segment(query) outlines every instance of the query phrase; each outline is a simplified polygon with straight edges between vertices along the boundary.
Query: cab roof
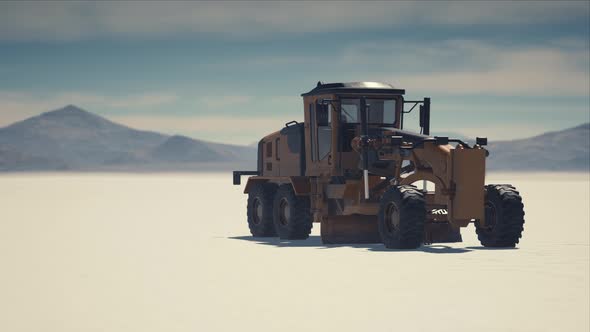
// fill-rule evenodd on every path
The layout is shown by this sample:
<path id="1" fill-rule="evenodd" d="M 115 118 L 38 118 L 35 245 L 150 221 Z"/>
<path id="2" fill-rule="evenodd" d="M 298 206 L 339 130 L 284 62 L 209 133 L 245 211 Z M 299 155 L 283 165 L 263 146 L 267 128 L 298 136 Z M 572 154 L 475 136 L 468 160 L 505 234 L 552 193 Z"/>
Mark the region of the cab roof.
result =
<path id="1" fill-rule="evenodd" d="M 388 94 L 401 95 L 405 93 L 405 89 L 398 89 L 391 85 L 386 83 L 376 82 L 359 82 L 337 83 L 326 83 L 318 82 L 316 87 L 309 92 L 301 94 L 301 96 L 307 96 L 325 94 L 355 93 L 380 94 Z"/>

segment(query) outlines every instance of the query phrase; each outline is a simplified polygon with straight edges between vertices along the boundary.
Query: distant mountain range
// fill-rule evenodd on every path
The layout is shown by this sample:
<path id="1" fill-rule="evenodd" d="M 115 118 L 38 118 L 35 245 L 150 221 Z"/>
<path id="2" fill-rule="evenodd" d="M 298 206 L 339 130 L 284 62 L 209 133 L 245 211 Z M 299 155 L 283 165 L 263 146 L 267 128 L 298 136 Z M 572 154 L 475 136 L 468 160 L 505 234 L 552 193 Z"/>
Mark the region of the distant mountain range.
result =
<path id="1" fill-rule="evenodd" d="M 53 170 L 70 171 L 201 171 L 241 169 L 255 169 L 256 145 L 242 146 L 206 142 L 179 135 L 171 136 L 149 131 L 136 130 L 110 121 L 70 104 L 63 108 L 36 116 L 0 129 L 0 171 L 49 171 Z M 580 171 L 590 171 L 590 123 L 580 126 L 556 132 L 551 132 L 530 138 L 510 141 L 489 142 L 490 157 L 486 160 L 490 170 Z"/>
<path id="2" fill-rule="evenodd" d="M 490 156 L 487 163 L 490 170 L 518 170 L 553 171 L 590 171 L 590 122 L 582 125 L 560 131 L 550 132 L 530 138 L 507 141 L 490 142 L 489 146 Z"/>
<path id="3" fill-rule="evenodd" d="M 137 130 L 115 123 L 74 106 L 70 105 L 63 108 L 36 116 L 0 129 L 0 171 L 90 170 L 130 170 L 154 170 L 169 171 L 182 170 L 191 171 L 228 169 L 241 166 L 249 168 L 255 165 L 256 149 L 252 147 L 230 145 L 206 142 L 179 135 L 170 136 L 154 132 Z"/>

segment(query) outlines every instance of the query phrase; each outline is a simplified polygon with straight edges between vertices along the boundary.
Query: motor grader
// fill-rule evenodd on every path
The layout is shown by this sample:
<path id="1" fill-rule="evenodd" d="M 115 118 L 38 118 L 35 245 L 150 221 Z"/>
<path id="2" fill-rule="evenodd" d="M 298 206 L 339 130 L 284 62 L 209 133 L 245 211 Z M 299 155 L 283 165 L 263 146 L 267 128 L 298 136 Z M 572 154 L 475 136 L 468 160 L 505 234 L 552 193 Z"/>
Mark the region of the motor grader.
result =
<path id="1" fill-rule="evenodd" d="M 262 138 L 258 144 L 257 171 L 233 171 L 234 184 L 240 185 L 242 175 L 250 175 L 243 191 L 248 194 L 247 221 L 252 235 L 256 237 L 277 237 L 288 240 L 307 239 L 315 222 L 321 224 L 321 240 L 327 244 L 350 243 L 383 243 L 387 248 L 412 249 L 429 243 L 462 241 L 460 229 L 473 222 L 481 245 L 488 247 L 514 247 L 521 237 L 524 221 L 523 203 L 518 191 L 509 184 L 485 185 L 485 167 L 487 138 L 478 138 L 473 146 L 459 139 L 430 135 L 430 97 L 419 100 L 404 100 L 405 91 L 388 84 L 371 82 L 335 83 L 326 84 L 319 82 L 315 88 L 303 94 L 304 122 L 290 121 L 280 130 Z M 417 105 L 419 110 L 420 133 L 404 130 L 404 116 L 416 109 Z"/>

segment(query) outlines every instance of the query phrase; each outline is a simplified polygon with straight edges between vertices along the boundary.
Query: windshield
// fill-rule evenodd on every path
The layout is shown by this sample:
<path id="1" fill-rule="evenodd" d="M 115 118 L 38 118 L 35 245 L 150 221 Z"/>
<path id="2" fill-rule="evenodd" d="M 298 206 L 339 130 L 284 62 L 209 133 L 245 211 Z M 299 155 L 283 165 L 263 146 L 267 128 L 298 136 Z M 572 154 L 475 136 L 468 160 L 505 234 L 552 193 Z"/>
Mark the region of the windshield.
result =
<path id="1" fill-rule="evenodd" d="M 366 102 L 368 106 L 368 123 L 371 124 L 394 126 L 396 118 L 396 99 L 367 99 Z M 341 99 L 341 123 L 354 123 L 356 124 L 360 123 L 360 99 Z"/>

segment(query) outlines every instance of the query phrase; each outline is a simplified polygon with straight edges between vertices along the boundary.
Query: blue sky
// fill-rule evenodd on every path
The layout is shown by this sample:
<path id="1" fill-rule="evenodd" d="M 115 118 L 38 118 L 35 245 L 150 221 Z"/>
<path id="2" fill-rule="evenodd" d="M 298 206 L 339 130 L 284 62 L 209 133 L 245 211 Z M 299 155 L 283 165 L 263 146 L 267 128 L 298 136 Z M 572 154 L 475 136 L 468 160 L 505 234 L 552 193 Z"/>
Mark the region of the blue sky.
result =
<path id="1" fill-rule="evenodd" d="M 433 97 L 432 131 L 451 131 L 471 136 L 488 136 L 492 140 L 517 138 L 560 129 L 590 121 L 590 2 L 586 2 L 267 2 L 0 2 L 0 126 L 70 103 L 137 128 L 184 134 L 196 138 L 240 144 L 249 144 L 288 121 L 302 118 L 300 94 L 312 88 L 317 81 L 384 81 L 406 89 L 409 98 Z"/>

